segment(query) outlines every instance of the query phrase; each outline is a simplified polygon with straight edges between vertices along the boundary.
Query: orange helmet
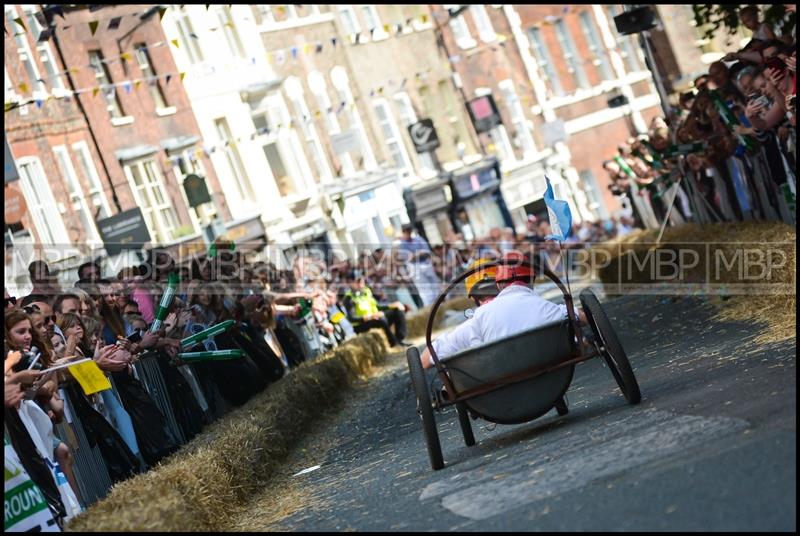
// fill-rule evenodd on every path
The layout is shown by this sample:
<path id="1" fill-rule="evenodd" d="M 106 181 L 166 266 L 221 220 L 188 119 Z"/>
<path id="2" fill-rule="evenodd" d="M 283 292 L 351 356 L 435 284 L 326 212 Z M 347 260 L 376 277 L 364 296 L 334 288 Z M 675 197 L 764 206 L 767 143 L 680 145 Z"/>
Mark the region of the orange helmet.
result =
<path id="1" fill-rule="evenodd" d="M 502 261 L 509 261 L 512 263 L 498 266 L 495 279 L 498 283 L 512 280 L 518 278 L 523 278 L 532 283 L 535 273 L 531 266 L 523 264 L 528 262 L 528 259 L 521 253 L 517 251 L 509 251 L 503 255 Z"/>
<path id="2" fill-rule="evenodd" d="M 497 294 L 497 289 L 495 281 L 498 268 L 497 265 L 476 271 L 465 279 L 465 287 L 468 297 L 474 298 L 478 295 L 493 294 Z M 468 268 L 471 269 L 493 261 L 484 257 L 473 262 Z"/>

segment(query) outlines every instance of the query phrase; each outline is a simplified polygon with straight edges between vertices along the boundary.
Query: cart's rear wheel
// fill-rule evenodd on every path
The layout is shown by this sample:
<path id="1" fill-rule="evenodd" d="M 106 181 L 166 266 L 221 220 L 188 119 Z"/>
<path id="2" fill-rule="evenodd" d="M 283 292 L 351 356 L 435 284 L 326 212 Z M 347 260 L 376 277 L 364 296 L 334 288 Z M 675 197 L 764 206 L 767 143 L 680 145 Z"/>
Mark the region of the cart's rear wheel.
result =
<path id="1" fill-rule="evenodd" d="M 457 403 L 455 405 L 458 416 L 459 422 L 461 428 L 465 443 L 468 446 L 472 446 L 476 444 L 471 425 L 469 415 L 466 406 L 462 403 Z"/>
<path id="2" fill-rule="evenodd" d="M 418 402 L 417 410 L 421 418 L 431 466 L 435 471 L 445 467 L 432 407 L 430 395 L 421 362 L 419 350 L 415 347 L 409 347 L 406 353 L 412 383 Z"/>
<path id="3" fill-rule="evenodd" d="M 597 341 L 603 348 L 602 353 L 615 379 L 627 401 L 631 404 L 638 404 L 641 400 L 641 395 L 639 387 L 626 354 L 608 318 L 594 293 L 589 289 L 584 289 L 580 295 L 580 300 Z"/>

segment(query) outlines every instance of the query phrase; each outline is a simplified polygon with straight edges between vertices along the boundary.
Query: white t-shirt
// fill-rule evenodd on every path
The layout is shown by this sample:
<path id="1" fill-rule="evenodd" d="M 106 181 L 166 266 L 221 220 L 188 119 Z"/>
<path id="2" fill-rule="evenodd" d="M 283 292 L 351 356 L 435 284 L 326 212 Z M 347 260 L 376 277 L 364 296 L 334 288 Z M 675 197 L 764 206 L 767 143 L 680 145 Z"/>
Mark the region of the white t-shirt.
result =
<path id="1" fill-rule="evenodd" d="M 567 317 L 567 306 L 553 303 L 539 296 L 532 288 L 521 285 L 513 285 L 502 290 L 494 300 L 476 309 L 475 315 L 451 331 L 437 338 L 432 344 L 437 355 L 440 359 L 470 348 L 508 337 Z"/>

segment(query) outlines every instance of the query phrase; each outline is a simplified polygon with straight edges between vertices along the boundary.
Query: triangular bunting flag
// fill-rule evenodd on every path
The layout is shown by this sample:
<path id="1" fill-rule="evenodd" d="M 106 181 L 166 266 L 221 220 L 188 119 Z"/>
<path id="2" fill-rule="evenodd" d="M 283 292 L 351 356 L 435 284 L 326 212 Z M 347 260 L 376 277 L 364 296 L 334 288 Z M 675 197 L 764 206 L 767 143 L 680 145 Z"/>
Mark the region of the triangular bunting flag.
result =
<path id="1" fill-rule="evenodd" d="M 186 73 L 185 72 L 181 72 L 180 75 L 180 80 L 182 83 L 184 79 L 186 75 Z"/>
<path id="2" fill-rule="evenodd" d="M 131 61 L 132 59 L 132 57 L 130 53 L 126 52 L 124 54 L 123 52 L 120 56 L 121 59 L 127 61 Z"/>
<path id="3" fill-rule="evenodd" d="M 122 85 L 128 95 L 129 94 L 130 94 L 132 90 L 132 85 L 130 81 L 127 82 Z"/>
<path id="4" fill-rule="evenodd" d="M 390 24 L 384 24 L 383 27 L 384 32 L 388 33 L 390 30 Z"/>
<path id="5" fill-rule="evenodd" d="M 29 87 L 27 83 L 23 82 L 21 82 L 18 87 L 20 88 L 21 93 L 26 94 L 24 93 L 28 93 L 28 91 Z"/>
<path id="6" fill-rule="evenodd" d="M 91 33 L 92 36 L 94 36 L 97 29 L 99 25 L 99 21 L 89 21 L 89 26 Z"/>
<path id="7" fill-rule="evenodd" d="M 403 29 L 403 27 L 401 23 L 397 23 L 399 24 L 396 24 L 396 33 L 401 33 Z"/>
<path id="8" fill-rule="evenodd" d="M 40 34 L 37 42 L 41 43 L 44 42 L 48 41 L 52 35 L 53 30 L 50 28 L 44 28 Z"/>
<path id="9" fill-rule="evenodd" d="M 44 103 L 43 100 L 39 99 L 36 99 L 35 102 L 36 107 L 39 109 L 41 109 L 42 108 Z"/>
<path id="10" fill-rule="evenodd" d="M 313 48 L 313 44 L 309 43 L 306 43 L 304 47 L 304 52 L 307 56 L 311 52 Z"/>
<path id="11" fill-rule="evenodd" d="M 99 87 L 96 87 L 92 89 L 92 96 L 94 97 L 99 93 L 100 89 Z"/>
<path id="12" fill-rule="evenodd" d="M 136 79 L 134 83 L 134 88 L 137 89 L 140 87 L 142 80 L 140 79 Z"/>
<path id="13" fill-rule="evenodd" d="M 14 22 L 21 26 L 25 32 L 26 30 L 27 32 L 27 28 L 22 18 L 20 17 L 18 17 L 14 19 Z"/>
<path id="14" fill-rule="evenodd" d="M 167 8 L 162 7 L 160 8 L 159 9 L 159 16 L 160 20 L 162 20 L 165 13 L 166 13 L 167 9 Z"/>
<path id="15" fill-rule="evenodd" d="M 165 82 L 168 84 L 170 81 L 172 77 L 172 74 L 167 74 L 165 78 Z"/>
<path id="16" fill-rule="evenodd" d="M 110 20 L 108 27 L 108 30 L 115 30 L 119 28 L 122 18 L 123 17 L 115 17 Z"/>
<path id="17" fill-rule="evenodd" d="M 291 47 L 290 51 L 293 59 L 296 59 L 297 53 L 297 47 Z"/>
<path id="18" fill-rule="evenodd" d="M 176 48 L 179 48 L 179 43 L 178 39 L 174 39 L 170 41 Z"/>
<path id="19" fill-rule="evenodd" d="M 422 24 L 426 24 L 428 20 L 428 16 L 427 14 L 423 14 L 422 16 L 421 14 L 420 20 Z"/>
<path id="20" fill-rule="evenodd" d="M 320 42 L 319 41 L 316 45 L 316 53 L 320 54 L 323 50 L 323 44 Z"/>
<path id="21" fill-rule="evenodd" d="M 337 39 L 336 37 L 332 37 L 331 39 L 331 43 L 334 48 L 336 47 L 337 43 Z"/>

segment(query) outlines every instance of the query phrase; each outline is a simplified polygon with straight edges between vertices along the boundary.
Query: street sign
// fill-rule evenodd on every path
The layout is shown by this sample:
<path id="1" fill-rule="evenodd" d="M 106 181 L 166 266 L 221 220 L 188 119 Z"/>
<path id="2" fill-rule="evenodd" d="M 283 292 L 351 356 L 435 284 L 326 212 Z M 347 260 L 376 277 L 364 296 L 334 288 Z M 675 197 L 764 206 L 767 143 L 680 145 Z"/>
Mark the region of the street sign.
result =
<path id="1" fill-rule="evenodd" d="M 4 193 L 5 201 L 4 221 L 6 225 L 11 224 L 16 224 L 20 222 L 27 209 L 26 201 L 22 193 L 17 189 L 6 185 Z"/>
<path id="2" fill-rule="evenodd" d="M 502 120 L 498 109 L 492 95 L 490 94 L 473 99 L 468 102 L 468 111 L 477 133 L 483 133 L 491 130 L 498 125 L 502 124 Z"/>
<path id="3" fill-rule="evenodd" d="M 150 242 L 151 238 L 140 208 L 136 207 L 113 216 L 97 221 L 97 226 L 107 252 L 109 256 L 114 256 L 125 250 L 141 250 L 146 243 Z"/>
<path id="4" fill-rule="evenodd" d="M 187 198 L 188 203 L 190 207 L 195 208 L 203 204 L 211 202 L 211 197 L 208 190 L 205 179 L 195 174 L 189 174 L 184 179 L 183 185 Z"/>
<path id="5" fill-rule="evenodd" d="M 420 154 L 430 152 L 438 148 L 440 144 L 432 119 L 423 119 L 415 123 L 408 126 L 408 131 L 417 153 Z"/>

